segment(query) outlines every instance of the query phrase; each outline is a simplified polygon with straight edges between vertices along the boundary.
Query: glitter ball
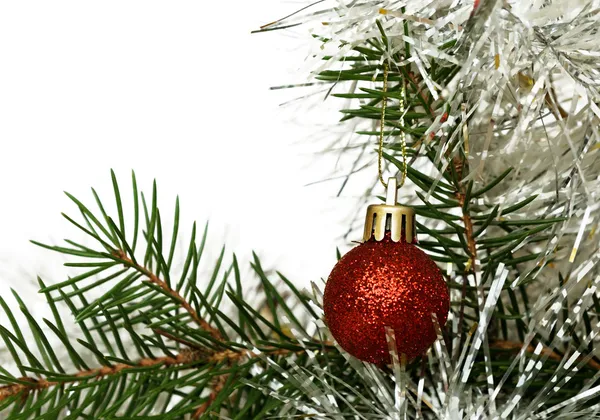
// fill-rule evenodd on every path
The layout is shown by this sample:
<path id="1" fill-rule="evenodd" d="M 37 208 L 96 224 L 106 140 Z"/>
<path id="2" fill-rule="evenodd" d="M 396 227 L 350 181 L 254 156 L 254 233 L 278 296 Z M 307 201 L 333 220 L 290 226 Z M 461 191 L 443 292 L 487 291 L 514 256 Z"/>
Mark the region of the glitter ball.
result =
<path id="1" fill-rule="evenodd" d="M 388 237 L 380 241 L 370 240 L 359 245 L 346 254 L 336 265 L 330 275 L 325 288 L 323 304 L 327 326 L 340 346 L 349 353 L 361 360 L 378 364 L 389 363 L 390 359 L 385 332 L 386 325 L 394 330 L 398 354 L 404 353 L 408 361 L 423 353 L 430 347 L 437 337 L 432 319 L 432 313 L 436 314 L 441 327 L 447 320 L 450 302 L 448 289 L 440 270 L 432 259 L 414 245 L 404 242 L 394 242 Z"/>

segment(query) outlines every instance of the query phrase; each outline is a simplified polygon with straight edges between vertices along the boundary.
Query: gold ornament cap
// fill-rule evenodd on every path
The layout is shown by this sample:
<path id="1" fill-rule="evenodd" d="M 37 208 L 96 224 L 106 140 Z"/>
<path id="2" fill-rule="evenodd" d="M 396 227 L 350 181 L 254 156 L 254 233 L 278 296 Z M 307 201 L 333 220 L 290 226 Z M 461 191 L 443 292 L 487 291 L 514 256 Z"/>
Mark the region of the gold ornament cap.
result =
<path id="1" fill-rule="evenodd" d="M 367 241 L 373 238 L 377 241 L 381 241 L 385 236 L 386 232 L 390 232 L 392 241 L 397 242 L 404 240 L 408 243 L 416 243 L 416 229 L 415 212 L 413 208 L 397 205 L 397 182 L 396 178 L 389 178 L 387 186 L 386 204 L 382 204 L 370 205 L 367 209 L 363 239 Z"/>

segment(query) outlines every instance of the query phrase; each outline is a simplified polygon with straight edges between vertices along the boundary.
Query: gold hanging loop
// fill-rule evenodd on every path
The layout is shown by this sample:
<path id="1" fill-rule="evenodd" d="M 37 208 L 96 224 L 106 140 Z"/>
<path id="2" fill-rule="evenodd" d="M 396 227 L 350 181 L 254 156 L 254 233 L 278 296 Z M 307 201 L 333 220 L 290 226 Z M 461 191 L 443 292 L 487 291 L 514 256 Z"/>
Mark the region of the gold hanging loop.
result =
<path id="1" fill-rule="evenodd" d="M 382 101 L 380 125 L 378 156 L 378 169 L 379 181 L 387 190 L 388 186 L 383 177 L 383 154 L 385 122 L 386 115 L 388 83 L 389 67 L 387 62 L 384 62 L 383 73 L 383 97 Z M 406 179 L 407 173 L 406 142 L 405 126 L 404 122 L 405 110 L 406 85 L 404 79 L 402 79 L 402 88 L 399 103 L 400 113 L 401 115 L 400 120 L 401 132 L 400 136 L 401 140 L 401 149 L 403 162 L 402 175 L 400 182 L 397 188 L 401 188 L 404 184 Z"/>
<path id="2" fill-rule="evenodd" d="M 383 74 L 383 94 L 381 112 L 378 155 L 378 172 L 379 180 L 386 189 L 386 200 L 385 204 L 370 205 L 367 210 L 363 235 L 363 241 L 371 240 L 380 241 L 387 237 L 396 243 L 401 241 L 413 244 L 417 242 L 415 212 L 413 208 L 397 205 L 397 190 L 404 185 L 407 175 L 407 162 L 405 124 L 406 83 L 403 77 L 402 82 L 399 104 L 400 111 L 401 149 L 403 163 L 401 179 L 399 183 L 396 177 L 390 177 L 387 183 L 383 177 L 383 155 L 385 120 L 386 116 L 389 67 L 388 63 L 384 61 Z"/>

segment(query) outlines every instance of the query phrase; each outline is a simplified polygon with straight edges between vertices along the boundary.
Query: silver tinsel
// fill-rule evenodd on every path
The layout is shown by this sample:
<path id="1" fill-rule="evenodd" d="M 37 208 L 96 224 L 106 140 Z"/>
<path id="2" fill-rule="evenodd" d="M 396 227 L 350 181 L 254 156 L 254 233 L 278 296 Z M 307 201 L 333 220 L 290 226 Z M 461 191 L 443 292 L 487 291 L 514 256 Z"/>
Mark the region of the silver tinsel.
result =
<path id="1" fill-rule="evenodd" d="M 470 173 L 463 178 L 484 186 L 510 167 L 515 168 L 502 183 L 485 194 L 486 202 L 499 204 L 499 219 L 504 209 L 534 195 L 538 197 L 518 213 L 520 219 L 564 218 L 544 241 L 524 241 L 519 247 L 540 253 L 538 259 L 522 266 L 528 268 L 509 280 L 507 267 L 499 266 L 492 283 L 483 288 L 480 270 L 468 282 L 480 290 L 480 318 L 468 344 L 450 354 L 440 339 L 427 354 L 434 384 L 416 383 L 404 373 L 404 367 L 395 356 L 393 390 L 382 378 L 383 372 L 348 356 L 348 363 L 371 390 L 370 394 L 353 396 L 371 409 L 370 413 L 353 412 L 352 419 L 402 419 L 413 413 L 422 418 L 424 406 L 437 419 L 503 419 L 588 418 L 600 417 L 600 405 L 590 405 L 589 400 L 600 395 L 600 371 L 587 381 L 575 396 L 557 404 L 544 404 L 568 385 L 572 375 L 592 359 L 587 344 L 597 339 L 600 325 L 595 317 L 587 333 L 582 327 L 582 315 L 590 309 L 600 281 L 600 236 L 596 233 L 600 211 L 597 195 L 600 190 L 600 1 L 532 0 L 464 2 L 456 0 L 369 1 L 337 1 L 319 2 L 320 12 L 294 16 L 278 24 L 282 25 L 302 21 L 327 41 L 319 44 L 309 64 L 315 73 L 339 66 L 340 60 L 355 46 L 380 35 L 375 22 L 380 19 L 389 41 L 384 59 L 394 61 L 394 54 L 408 42 L 412 48 L 411 65 L 421 76 L 433 96 L 444 102 L 425 136 L 445 137 L 435 162 L 446 168 L 461 148 L 468 148 Z M 507 371 L 495 375 L 488 346 L 487 328 L 503 287 L 516 287 L 532 273 L 542 286 L 533 305 L 522 346 Z M 316 363 L 308 369 L 299 367 L 282 373 L 311 399 L 309 404 L 286 400 L 287 407 L 315 418 L 342 418 L 335 404 L 344 385 Z M 548 368 L 546 362 L 555 348 L 570 340 L 570 329 L 579 329 L 585 341 L 570 346 L 550 379 L 535 398 L 524 401 L 523 396 L 539 371 Z M 431 57 L 461 67 L 448 85 L 439 87 L 429 74 Z M 476 355 L 482 349 L 486 366 L 486 385 L 477 389 L 468 383 Z M 551 342 L 550 346 L 530 345 L 539 336 Z M 558 316 L 568 298 L 570 303 L 566 320 Z M 277 397 L 280 384 L 274 383 L 265 392 Z M 517 374 L 518 384 L 506 386 L 507 377 Z M 430 176 L 440 181 L 442 172 L 432 169 Z M 557 279 L 559 270 L 568 281 L 559 286 Z M 451 49 L 441 47 L 454 39 L 457 44 Z M 404 21 L 410 24 L 410 36 L 404 34 Z M 316 328 L 326 335 L 325 326 L 319 322 Z M 549 340 L 551 328 L 557 326 L 557 333 Z M 389 336 L 392 353 L 394 340 L 392 331 Z M 460 123 L 458 131 L 448 129 Z M 457 319 L 448 321 L 456 328 Z M 359 129 L 349 124 L 348 131 Z"/>

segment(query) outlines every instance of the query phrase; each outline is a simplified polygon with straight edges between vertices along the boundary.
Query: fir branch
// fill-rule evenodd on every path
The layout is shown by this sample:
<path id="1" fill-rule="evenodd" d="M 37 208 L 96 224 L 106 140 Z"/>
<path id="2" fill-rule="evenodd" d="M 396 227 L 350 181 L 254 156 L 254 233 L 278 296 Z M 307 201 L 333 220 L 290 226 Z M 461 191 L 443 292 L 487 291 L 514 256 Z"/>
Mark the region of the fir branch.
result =
<path id="1" fill-rule="evenodd" d="M 66 375 L 59 381 L 49 381 L 43 378 L 25 377 L 19 378 L 19 383 L 0 387 L 0 403 L 7 398 L 21 394 L 26 398 L 32 392 L 38 391 L 56 386 L 61 386 L 67 383 L 78 382 L 91 379 L 98 380 L 105 377 L 117 375 L 129 369 L 155 367 L 161 367 L 192 364 L 203 360 L 205 354 L 199 350 L 185 349 L 175 356 L 165 356 L 153 358 L 144 358 L 135 363 L 130 364 L 126 363 L 120 363 L 99 368 L 84 370 L 71 374 Z M 207 358 L 209 362 L 222 359 L 222 355 L 215 355 L 215 359 Z"/>
<path id="2" fill-rule="evenodd" d="M 134 363 L 120 363 L 102 367 L 83 370 L 73 373 L 60 376 L 60 380 L 48 380 L 43 378 L 25 377 L 18 378 L 15 384 L 0 386 L 0 403 L 11 397 L 20 395 L 25 399 L 30 393 L 69 383 L 96 380 L 129 372 L 135 372 L 135 368 L 157 368 L 187 365 L 186 367 L 193 368 L 193 365 L 201 362 L 214 365 L 225 364 L 229 366 L 246 361 L 256 361 L 260 359 L 260 355 L 249 349 L 241 349 L 237 351 L 225 350 L 208 354 L 204 351 L 192 348 L 186 348 L 174 356 L 163 356 L 152 358 L 144 358 Z M 261 351 L 271 356 L 285 356 L 304 352 L 304 350 L 294 350 L 271 347 L 261 349 Z M 197 412 L 203 413 L 210 405 L 216 396 L 223 388 L 223 380 L 217 380 L 218 387 L 214 387 L 209 400 L 200 407 Z M 224 374 L 217 377 L 226 379 L 230 374 Z"/>
<path id="3" fill-rule="evenodd" d="M 152 201 L 146 201 L 138 190 L 133 174 L 134 220 L 138 220 L 137 198 L 140 193 L 146 229 L 138 235 L 138 223 L 134 222 L 133 243 L 125 233 L 126 220 L 120 189 L 111 171 L 118 214 L 113 220 L 97 193 L 93 194 L 100 211 L 97 215 L 71 195 L 86 223 L 65 216 L 72 224 L 97 242 L 97 249 L 66 240 L 72 248 L 39 244 L 54 251 L 85 258 L 83 262 L 68 262 L 67 266 L 82 269 L 82 273 L 48 286 L 40 280 L 40 286 L 53 310 L 55 324 L 43 320 L 65 347 L 72 364 L 64 370 L 44 331 L 37 323 L 19 297 L 15 296 L 32 332 L 39 356 L 31 351 L 9 307 L 0 299 L 14 332 L 0 326 L 0 338 L 5 342 L 19 369 L 21 379 L 0 367 L 0 413 L 9 407 L 22 418 L 67 410 L 72 413 L 94 417 L 137 416 L 155 412 L 160 395 L 166 419 L 175 419 L 184 414 L 202 416 L 211 411 L 233 410 L 245 404 L 243 397 L 251 392 L 247 387 L 240 389 L 240 380 L 251 376 L 250 367 L 258 363 L 262 369 L 275 373 L 265 358 L 305 357 L 307 350 L 323 349 L 323 359 L 338 353 L 329 343 L 310 338 L 289 305 L 291 299 L 306 307 L 307 297 L 281 277 L 293 293 L 288 294 L 277 291 L 262 269 L 256 255 L 253 267 L 261 280 L 270 311 L 266 318 L 254 310 L 243 293 L 235 256 L 230 268 L 222 270 L 223 251 L 217 260 L 203 292 L 197 286 L 199 266 L 206 238 L 206 231 L 197 244 L 195 223 L 179 281 L 171 283 L 173 258 L 179 223 L 179 200 L 175 206 L 175 219 L 169 247 L 162 240 L 164 231 L 158 206 L 156 183 L 153 184 Z M 84 337 L 72 343 L 55 306 L 58 301 L 69 306 Z M 282 312 L 302 330 L 303 342 L 286 333 L 286 325 L 279 319 Z M 222 300 L 228 296 L 238 313 L 240 322 L 236 323 L 220 309 Z M 109 282 L 115 282 L 91 302 L 86 299 L 88 292 Z M 90 366 L 76 344 L 97 360 L 101 367 Z M 144 258 L 136 259 L 134 243 L 142 237 Z M 107 392 L 109 397 L 94 402 L 93 394 Z M 236 275 L 236 287 L 232 288 L 228 280 L 230 272 Z M 258 398 L 253 393 L 252 401 L 268 401 L 268 396 Z M 183 394 L 181 388 L 189 386 L 194 390 Z M 318 317 L 308 306 L 310 317 Z M 132 359 L 131 350 L 139 355 Z M 154 332 L 147 336 L 143 330 Z"/>
<path id="4" fill-rule="evenodd" d="M 206 320 L 202 319 L 187 300 L 183 298 L 179 292 L 171 288 L 165 281 L 161 279 L 149 269 L 135 262 L 122 250 L 117 250 L 113 255 L 125 264 L 135 269 L 146 276 L 150 281 L 153 284 L 159 287 L 168 295 L 180 304 L 190 315 L 194 322 L 200 326 L 203 330 L 208 332 L 216 339 L 222 340 L 223 338 L 220 332 L 209 324 Z"/>

